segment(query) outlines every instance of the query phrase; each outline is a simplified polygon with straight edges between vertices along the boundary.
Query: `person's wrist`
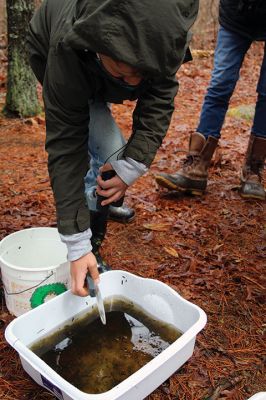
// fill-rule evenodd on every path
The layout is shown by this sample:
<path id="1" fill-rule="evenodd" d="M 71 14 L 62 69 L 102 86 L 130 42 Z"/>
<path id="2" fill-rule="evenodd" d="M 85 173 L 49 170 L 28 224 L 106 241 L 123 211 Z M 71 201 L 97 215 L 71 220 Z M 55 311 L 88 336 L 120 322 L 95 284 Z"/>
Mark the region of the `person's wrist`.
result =
<path id="1" fill-rule="evenodd" d="M 90 229 L 86 230 L 86 231 L 71 235 L 64 235 L 60 234 L 60 239 L 61 237 L 62 242 L 66 244 L 68 252 L 68 256 L 67 257 L 70 262 L 78 259 L 90 252 L 92 251 L 92 247 L 90 239 L 91 239 L 92 234 Z"/>

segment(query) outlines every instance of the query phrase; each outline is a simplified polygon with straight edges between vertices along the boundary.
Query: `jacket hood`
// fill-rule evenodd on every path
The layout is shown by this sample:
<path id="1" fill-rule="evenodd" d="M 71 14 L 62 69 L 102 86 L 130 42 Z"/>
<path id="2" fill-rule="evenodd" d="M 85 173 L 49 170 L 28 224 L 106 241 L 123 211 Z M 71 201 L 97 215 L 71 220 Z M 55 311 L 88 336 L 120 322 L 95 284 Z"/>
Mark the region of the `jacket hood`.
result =
<path id="1" fill-rule="evenodd" d="M 75 49 L 82 50 L 86 49 L 107 55 L 115 60 L 124 62 L 136 68 L 154 75 L 167 75 L 172 74 L 176 71 L 183 61 L 188 44 L 188 32 L 195 20 L 198 10 L 198 0 L 144 0 L 140 1 L 132 0 L 79 0 L 77 4 L 75 21 L 64 39 L 67 44 Z"/>

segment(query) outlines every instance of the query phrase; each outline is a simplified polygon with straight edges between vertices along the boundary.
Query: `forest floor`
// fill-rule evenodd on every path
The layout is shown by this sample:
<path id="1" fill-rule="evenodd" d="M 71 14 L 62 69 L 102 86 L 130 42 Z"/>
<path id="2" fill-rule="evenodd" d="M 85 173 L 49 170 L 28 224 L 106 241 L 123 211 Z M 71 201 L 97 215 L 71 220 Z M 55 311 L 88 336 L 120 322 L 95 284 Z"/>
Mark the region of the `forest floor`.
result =
<path id="1" fill-rule="evenodd" d="M 201 106 L 210 76 L 213 58 L 211 53 L 196 53 L 194 61 L 183 66 L 178 73 L 180 88 L 170 129 L 149 172 L 128 190 L 126 200 L 136 211 L 136 219 L 127 225 L 110 222 L 106 239 L 103 246 L 103 254 L 114 269 L 123 269 L 143 277 L 158 279 L 170 286 L 188 300 L 200 306 L 206 312 L 208 319 L 206 327 L 198 334 L 193 355 L 176 373 L 146 399 L 151 400 L 230 400 L 245 400 L 255 393 L 266 389 L 265 366 L 266 355 L 265 336 L 265 311 L 266 289 L 265 273 L 266 259 L 266 233 L 265 202 L 253 201 L 243 201 L 238 194 L 239 173 L 246 149 L 256 97 L 256 87 L 263 51 L 262 43 L 255 43 L 247 54 L 236 90 L 231 101 L 229 114 L 225 122 L 219 147 L 210 169 L 208 189 L 205 195 L 199 198 L 175 193 L 159 188 L 154 179 L 155 173 L 177 171 L 188 145 L 188 138 L 197 125 Z M 44 150 L 45 129 L 43 116 L 30 119 L 8 119 L 0 115 L 0 166 L 1 170 L 0 239 L 13 232 L 26 228 L 40 226 L 55 226 L 54 204 L 47 173 L 47 156 Z M 2 288 L 0 312 L 0 399 L 5 400 L 43 400 L 54 399 L 53 395 L 35 384 L 22 369 L 17 353 L 4 340 L 4 330 L 13 317 L 7 312 Z M 132 110 L 134 105 L 128 102 L 113 107 L 114 116 L 126 136 L 130 135 Z M 3 52 L 0 74 L 0 109 L 4 104 L 6 85 L 6 62 Z"/>

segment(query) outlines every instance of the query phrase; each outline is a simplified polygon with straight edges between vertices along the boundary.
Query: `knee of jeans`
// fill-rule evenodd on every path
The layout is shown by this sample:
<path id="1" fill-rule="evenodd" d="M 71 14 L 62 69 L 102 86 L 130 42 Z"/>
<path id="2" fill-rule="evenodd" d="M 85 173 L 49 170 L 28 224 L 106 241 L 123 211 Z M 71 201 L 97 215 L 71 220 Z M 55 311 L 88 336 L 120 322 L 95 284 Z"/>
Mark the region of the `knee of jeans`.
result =
<path id="1" fill-rule="evenodd" d="M 97 172 L 96 174 L 97 176 L 100 167 L 104 164 L 104 160 L 100 159 L 100 157 L 95 155 L 96 156 L 91 156 L 90 165 L 90 170 Z"/>
<path id="2" fill-rule="evenodd" d="M 97 185 L 96 184 L 96 179 L 99 174 L 99 171 L 100 167 L 104 164 L 100 160 L 94 159 L 91 158 L 90 167 L 84 179 L 85 184 L 89 187 Z"/>
<path id="3" fill-rule="evenodd" d="M 208 89 L 207 96 L 209 95 L 211 98 L 215 98 L 221 102 L 227 102 L 229 101 L 231 97 L 235 87 L 235 83 L 233 82 L 229 82 L 223 83 L 221 84 L 220 82 L 210 86 Z"/>
<path id="4" fill-rule="evenodd" d="M 94 187 L 87 188 L 85 185 L 85 195 L 88 208 L 92 211 L 96 211 L 97 209 L 97 197 L 95 185 Z"/>
<path id="5" fill-rule="evenodd" d="M 230 75 L 225 72 L 227 71 L 221 70 L 213 74 L 208 90 L 214 91 L 223 94 L 227 95 L 231 95 L 235 88 L 237 82 L 239 78 L 239 73 L 231 73 Z"/>

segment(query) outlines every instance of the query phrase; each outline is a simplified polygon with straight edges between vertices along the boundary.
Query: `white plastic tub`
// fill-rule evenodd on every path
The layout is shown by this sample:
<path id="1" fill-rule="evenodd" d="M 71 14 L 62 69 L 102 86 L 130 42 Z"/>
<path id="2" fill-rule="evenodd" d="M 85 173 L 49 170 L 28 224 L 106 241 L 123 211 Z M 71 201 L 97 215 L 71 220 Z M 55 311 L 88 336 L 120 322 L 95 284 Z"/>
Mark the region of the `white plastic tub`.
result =
<path id="1" fill-rule="evenodd" d="M 69 262 L 67 262 L 67 250 L 66 245 L 61 242 L 57 229 L 53 228 L 38 227 L 22 230 L 9 235 L 0 242 L 0 263 L 2 279 L 5 292 L 5 298 L 7 307 L 10 313 L 19 316 L 46 301 L 50 298 L 67 290 L 70 286 L 70 273 Z"/>
<path id="2" fill-rule="evenodd" d="M 160 385 L 189 359 L 193 352 L 197 333 L 206 325 L 206 315 L 202 309 L 186 300 L 164 283 L 156 280 L 141 278 L 129 273 L 117 270 L 104 273 L 101 277 L 100 289 L 104 299 L 114 296 L 122 296 L 143 308 L 148 313 L 161 320 L 173 325 L 184 334 L 160 354 L 136 372 L 112 389 L 101 394 L 88 394 L 79 390 L 60 376 L 27 347 L 46 336 L 58 327 L 66 324 L 95 306 L 96 299 L 89 297 L 83 298 L 72 295 L 70 291 L 63 294 L 12 321 L 7 328 L 5 333 L 7 342 L 18 352 L 25 371 L 40 385 L 52 392 L 58 399 L 69 400 L 142 400 Z"/>
<path id="3" fill-rule="evenodd" d="M 256 394 L 249 398 L 248 400 L 266 400 L 266 392 L 260 392 Z"/>

